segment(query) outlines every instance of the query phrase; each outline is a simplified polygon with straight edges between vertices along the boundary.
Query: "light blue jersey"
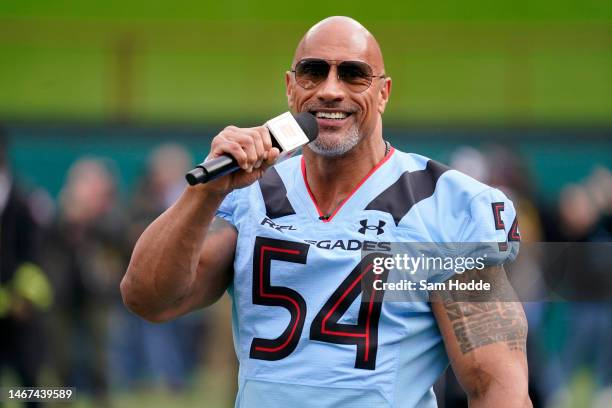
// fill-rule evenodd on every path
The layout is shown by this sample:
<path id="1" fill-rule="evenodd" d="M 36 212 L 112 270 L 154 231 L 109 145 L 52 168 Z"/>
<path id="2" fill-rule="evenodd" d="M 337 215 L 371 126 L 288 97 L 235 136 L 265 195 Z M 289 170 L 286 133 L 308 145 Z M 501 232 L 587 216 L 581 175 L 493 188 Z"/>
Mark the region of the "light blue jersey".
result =
<path id="1" fill-rule="evenodd" d="M 237 408 L 359 407 L 436 407 L 432 386 L 448 364 L 441 336 L 429 304 L 425 302 L 384 302 L 384 292 L 362 293 L 363 268 L 362 251 L 386 252 L 392 242 L 499 242 L 499 255 L 492 263 L 501 263 L 516 256 L 518 249 L 515 207 L 501 192 L 425 157 L 392 149 L 327 220 L 317 208 L 306 180 L 302 156 L 293 157 L 268 170 L 260 181 L 246 188 L 233 191 L 226 198 L 216 214 L 235 226 L 238 232 L 233 281 L 229 291 L 233 301 L 234 344 L 240 364 Z"/>

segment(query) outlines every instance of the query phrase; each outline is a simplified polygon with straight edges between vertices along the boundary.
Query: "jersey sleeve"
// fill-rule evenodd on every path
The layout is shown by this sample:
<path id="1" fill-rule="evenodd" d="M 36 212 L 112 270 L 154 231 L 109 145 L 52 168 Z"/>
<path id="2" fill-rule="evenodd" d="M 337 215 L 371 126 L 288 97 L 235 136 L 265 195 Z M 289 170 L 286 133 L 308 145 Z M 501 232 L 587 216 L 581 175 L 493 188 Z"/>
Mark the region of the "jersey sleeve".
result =
<path id="1" fill-rule="evenodd" d="M 469 212 L 462 231 L 457 242 L 458 255 L 484 258 L 484 264 L 488 266 L 497 265 L 514 260 L 518 254 L 520 241 L 518 226 L 517 214 L 513 204 L 502 192 L 496 189 L 490 188 L 472 198 L 469 205 Z"/>
<path id="2" fill-rule="evenodd" d="M 235 226 L 236 224 L 235 220 L 236 204 L 236 190 L 231 191 L 224 199 L 217 210 L 215 216 L 222 218 L 230 223 Z"/>
<path id="3" fill-rule="evenodd" d="M 445 281 L 458 273 L 462 273 L 469 269 L 480 269 L 513 261 L 518 254 L 520 241 L 516 211 L 512 202 L 499 190 L 493 188 L 489 188 L 471 198 L 461 221 L 462 226 L 453 242 L 444 246 L 446 259 L 452 258 L 452 268 L 445 268 L 430 273 L 429 277 L 431 281 Z"/>

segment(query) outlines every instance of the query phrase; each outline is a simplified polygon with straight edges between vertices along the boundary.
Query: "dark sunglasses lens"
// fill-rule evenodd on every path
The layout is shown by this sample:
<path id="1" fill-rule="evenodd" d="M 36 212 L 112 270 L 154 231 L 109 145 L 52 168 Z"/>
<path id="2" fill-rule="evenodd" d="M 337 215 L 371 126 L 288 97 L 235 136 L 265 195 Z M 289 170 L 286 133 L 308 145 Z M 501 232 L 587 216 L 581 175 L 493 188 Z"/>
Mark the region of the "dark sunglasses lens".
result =
<path id="1" fill-rule="evenodd" d="M 353 91 L 360 92 L 366 90 L 370 85 L 372 81 L 372 69 L 368 64 L 356 61 L 346 61 L 338 64 L 338 71 L 340 79 L 346 83 Z"/>
<path id="2" fill-rule="evenodd" d="M 295 70 L 296 80 L 299 85 L 306 89 L 312 89 L 322 82 L 327 78 L 330 68 L 329 64 L 323 60 L 302 60 L 296 65 Z"/>

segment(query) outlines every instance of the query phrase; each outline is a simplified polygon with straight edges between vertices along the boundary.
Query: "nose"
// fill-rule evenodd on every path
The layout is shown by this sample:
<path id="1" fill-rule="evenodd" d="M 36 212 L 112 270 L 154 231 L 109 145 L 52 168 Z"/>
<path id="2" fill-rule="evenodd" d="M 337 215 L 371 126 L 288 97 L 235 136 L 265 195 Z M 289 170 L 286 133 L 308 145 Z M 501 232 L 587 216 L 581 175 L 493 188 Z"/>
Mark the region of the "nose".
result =
<path id="1" fill-rule="evenodd" d="M 343 85 L 338 78 L 337 68 L 334 64 L 334 66 L 330 67 L 330 71 L 325 81 L 318 87 L 316 96 L 320 101 L 325 102 L 335 101 L 338 102 L 343 101 L 345 97 L 345 90 Z"/>

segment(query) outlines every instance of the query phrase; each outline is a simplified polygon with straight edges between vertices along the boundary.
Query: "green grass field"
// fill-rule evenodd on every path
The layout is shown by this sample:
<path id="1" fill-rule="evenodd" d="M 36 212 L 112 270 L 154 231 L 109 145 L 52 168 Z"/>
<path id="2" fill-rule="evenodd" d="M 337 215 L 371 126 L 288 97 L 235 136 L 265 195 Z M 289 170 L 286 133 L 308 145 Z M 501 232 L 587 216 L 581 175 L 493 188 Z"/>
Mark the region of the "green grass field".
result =
<path id="1" fill-rule="evenodd" d="M 286 108 L 283 74 L 289 66 L 294 48 L 304 31 L 314 22 L 327 15 L 344 14 L 359 18 L 380 39 L 394 87 L 386 121 L 402 125 L 418 123 L 481 123 L 490 124 L 553 123 L 585 125 L 612 123 L 612 3 L 604 1 L 556 2 L 551 0 L 489 3 L 482 0 L 406 3 L 384 1 L 361 6 L 345 1 L 334 2 L 282 3 L 278 1 L 262 3 L 240 0 L 228 2 L 125 2 L 117 0 L 102 2 L 76 2 L 66 0 L 53 2 L 13 1 L 0 3 L 0 119 L 132 120 L 150 122 L 202 122 L 235 120 L 237 114 L 242 120 L 263 119 Z"/>

